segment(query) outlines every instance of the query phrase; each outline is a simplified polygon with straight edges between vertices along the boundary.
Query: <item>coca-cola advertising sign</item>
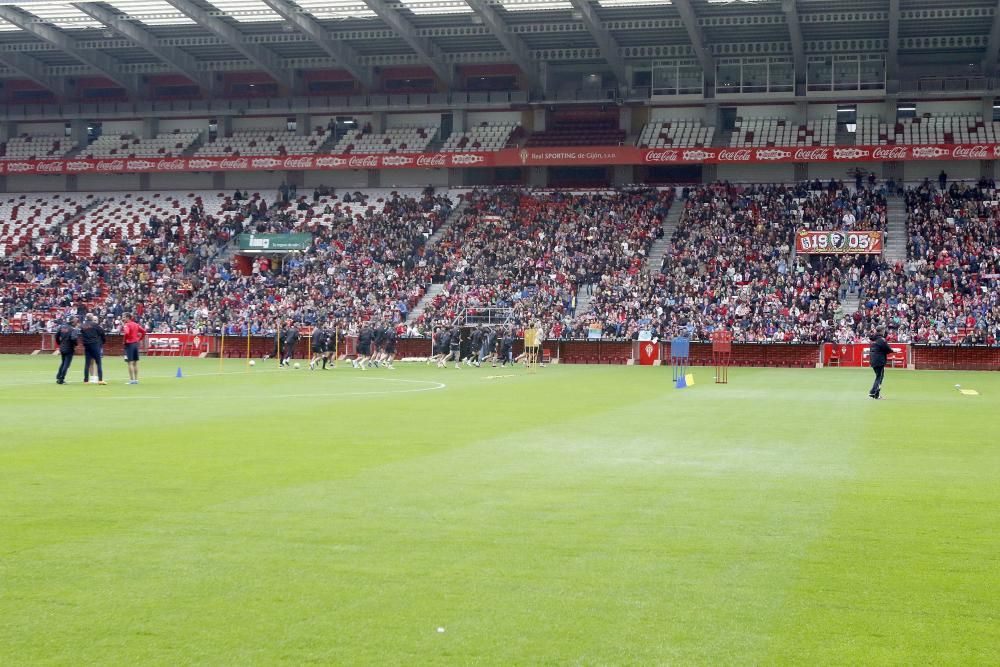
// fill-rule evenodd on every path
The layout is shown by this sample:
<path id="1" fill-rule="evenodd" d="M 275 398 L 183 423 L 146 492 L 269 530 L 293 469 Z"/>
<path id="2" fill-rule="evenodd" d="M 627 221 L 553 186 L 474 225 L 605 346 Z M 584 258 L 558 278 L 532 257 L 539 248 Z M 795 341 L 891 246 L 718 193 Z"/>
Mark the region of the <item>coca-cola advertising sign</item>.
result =
<path id="1" fill-rule="evenodd" d="M 421 155 L 417 157 L 416 164 L 418 167 L 431 168 L 438 168 L 446 166 L 445 155 L 441 153 L 428 155 Z M 480 156 L 470 155 L 465 156 L 453 156 L 453 161 L 455 157 L 464 157 L 475 158 L 481 160 Z M 471 162 L 467 162 L 464 164 L 474 164 Z"/>
<path id="2" fill-rule="evenodd" d="M 0 160 L 0 173 L 11 175 L 40 174 L 121 173 L 164 173 L 181 172 L 302 170 L 507 167 L 559 165 L 596 165 L 744 164 L 931 160 L 983 160 L 1000 159 L 1000 144 L 981 144 L 949 145 L 851 146 L 825 147 L 642 148 L 631 146 L 591 147 L 582 150 L 576 147 L 556 147 L 541 149 L 513 148 L 495 152 L 457 153 L 324 155 L 90 159 L 86 158 L 31 160 Z"/>
<path id="3" fill-rule="evenodd" d="M 378 156 L 374 155 L 368 155 L 364 156 L 353 156 L 348 159 L 348 166 L 353 169 L 375 169 L 379 167 L 379 163 Z"/>

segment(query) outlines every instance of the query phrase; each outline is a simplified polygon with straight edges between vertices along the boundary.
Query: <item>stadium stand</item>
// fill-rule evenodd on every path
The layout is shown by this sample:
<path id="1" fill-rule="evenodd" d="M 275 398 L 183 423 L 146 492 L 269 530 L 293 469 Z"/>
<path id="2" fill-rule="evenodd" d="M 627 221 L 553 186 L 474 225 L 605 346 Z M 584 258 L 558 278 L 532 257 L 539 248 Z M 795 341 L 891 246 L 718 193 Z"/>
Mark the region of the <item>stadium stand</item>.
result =
<path id="1" fill-rule="evenodd" d="M 242 156 L 265 155 L 305 155 L 319 152 L 330 136 L 326 128 L 316 128 L 310 135 L 299 135 L 285 130 L 261 129 L 238 130 L 225 137 L 217 137 L 198 148 L 195 154 L 199 156 Z"/>
<path id="2" fill-rule="evenodd" d="M 62 157 L 76 148 L 76 143 L 64 136 L 41 134 L 29 134 L 25 133 L 10 139 L 3 144 L 0 159 L 7 160 L 20 160 Z"/>
<path id="3" fill-rule="evenodd" d="M 3 197 L 0 204 L 0 256 L 8 256 L 17 251 L 22 249 L 41 254 L 51 232 L 82 212 L 95 201 L 92 195 L 85 195 L 65 193 L 36 193 L 31 195 L 8 195 Z"/>
<path id="4" fill-rule="evenodd" d="M 907 191 L 907 261 L 893 264 L 878 262 L 864 273 L 861 306 L 852 318 L 850 329 L 858 336 L 879 324 L 887 324 L 897 340 L 905 342 L 972 345 L 977 344 L 995 345 L 1000 338 L 1000 220 L 995 188 L 953 184 L 945 193 L 926 183 Z"/>
<path id="5" fill-rule="evenodd" d="M 575 294 L 581 284 L 598 282 L 603 275 L 623 270 L 634 270 L 644 262 L 651 244 L 662 232 L 661 224 L 673 199 L 673 189 L 583 193 L 526 191 L 518 189 L 478 190 L 468 197 L 469 207 L 438 243 L 448 261 L 443 267 L 446 288 L 413 324 L 421 333 L 439 325 L 451 325 L 466 312 L 489 308 L 511 308 L 511 324 L 524 325 L 539 317 L 551 338 L 558 338 L 573 328 Z"/>
<path id="6" fill-rule="evenodd" d="M 836 136 L 836 120 L 831 118 L 809 121 L 805 125 L 795 124 L 783 118 L 736 118 L 736 128 L 730 138 L 730 147 L 809 146 L 831 146 L 835 144 Z"/>
<path id="7" fill-rule="evenodd" d="M 957 114 L 955 115 L 927 115 L 916 118 L 901 119 L 894 123 L 881 123 L 877 117 L 869 116 L 858 118 L 857 144 L 879 145 L 938 144 L 995 142 L 1000 135 L 1000 122 L 995 121 L 985 122 L 982 116 Z"/>
<path id="8" fill-rule="evenodd" d="M 389 129 L 382 133 L 374 133 L 365 129 L 350 132 L 342 137 L 337 143 L 333 151 L 335 153 L 418 153 L 426 151 L 429 145 L 436 135 L 439 128 L 435 126 L 428 127 L 402 127 Z"/>
<path id="9" fill-rule="evenodd" d="M 637 142 L 637 146 L 650 148 L 671 147 L 702 147 L 711 146 L 715 135 L 715 126 L 704 126 L 700 121 L 688 120 L 660 121 L 647 124 L 641 132 Z"/>
<path id="10" fill-rule="evenodd" d="M 526 145 L 531 147 L 585 145 L 621 145 L 626 137 L 626 131 L 619 129 L 617 114 L 594 111 L 577 111 L 554 114 L 550 120 L 550 126 L 543 131 L 535 132 L 528 137 Z"/>
<path id="11" fill-rule="evenodd" d="M 512 137 L 520 128 L 520 123 L 502 123 L 494 124 L 484 123 L 464 132 L 453 132 L 445 141 L 441 149 L 442 152 L 462 152 L 485 151 L 490 152 L 497 151 L 505 147 Z"/>
<path id="12" fill-rule="evenodd" d="M 179 156 L 193 144 L 199 137 L 199 132 L 174 132 L 158 134 L 155 138 L 147 139 L 140 138 L 130 134 L 112 135 L 101 135 L 79 152 L 80 156 L 90 158 L 125 157 L 174 157 Z"/>

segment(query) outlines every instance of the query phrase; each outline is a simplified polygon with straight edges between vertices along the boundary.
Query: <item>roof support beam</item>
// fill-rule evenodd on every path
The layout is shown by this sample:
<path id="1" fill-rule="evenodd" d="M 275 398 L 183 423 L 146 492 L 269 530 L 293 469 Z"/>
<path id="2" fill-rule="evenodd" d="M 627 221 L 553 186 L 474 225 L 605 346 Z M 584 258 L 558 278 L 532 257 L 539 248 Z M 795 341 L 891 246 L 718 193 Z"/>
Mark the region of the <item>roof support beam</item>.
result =
<path id="1" fill-rule="evenodd" d="M 7 51 L 9 52 L 0 52 L 0 64 L 16 71 L 24 76 L 54 93 L 58 97 L 66 97 L 67 87 L 63 77 L 53 77 L 47 74 L 45 64 L 38 60 L 19 52 Z"/>
<path id="2" fill-rule="evenodd" d="M 794 69 L 794 77 L 796 85 L 796 94 L 798 94 L 798 86 L 806 84 L 806 60 L 802 34 L 799 17 L 795 0 L 782 0 L 782 8 L 788 27 L 793 55 Z"/>
<path id="3" fill-rule="evenodd" d="M 213 89 L 213 77 L 207 72 L 199 70 L 195 58 L 179 48 L 171 46 L 163 46 L 154 35 L 131 20 L 117 12 L 94 3 L 73 3 L 74 7 L 133 42 L 177 70 L 210 94 Z"/>
<path id="4" fill-rule="evenodd" d="M 271 51 L 257 44 L 248 43 L 240 31 L 188 0 L 164 0 L 169 4 L 204 28 L 221 38 L 229 45 L 238 51 L 281 85 L 290 88 L 293 83 L 291 73 L 283 68 L 277 55 Z"/>
<path id="5" fill-rule="evenodd" d="M 898 57 L 900 39 L 899 35 L 900 19 L 900 0 L 889 0 L 889 12 L 888 45 L 886 59 L 886 80 L 891 81 L 898 81 L 899 76 Z M 993 51 L 995 64 L 996 53 L 998 49 L 994 37 L 1000 30 L 997 14 L 1000 14 L 1000 8 L 994 16 L 993 31 L 990 38 L 990 43 L 994 45 Z"/>
<path id="6" fill-rule="evenodd" d="M 509 31 L 507 25 L 495 9 L 489 4 L 488 0 L 467 0 L 467 3 L 482 20 L 484 24 L 496 38 L 527 77 L 531 88 L 538 91 L 543 91 L 544 87 L 541 75 L 537 65 L 532 58 L 526 43 L 517 35 Z"/>
<path id="7" fill-rule="evenodd" d="M 444 53 L 428 38 L 418 36 L 416 27 L 385 0 L 364 0 L 365 4 L 385 23 L 411 47 L 420 59 L 432 69 L 441 81 L 451 86 L 454 80 L 454 68 L 445 61 Z"/>
<path id="8" fill-rule="evenodd" d="M 706 41 L 699 25 L 698 20 L 689 0 L 673 0 L 673 5 L 678 12 L 686 30 L 696 55 L 703 69 L 706 91 L 714 95 L 715 83 L 715 67 L 714 58 L 707 46 Z"/>
<path id="9" fill-rule="evenodd" d="M 570 0 L 575 10 L 579 11 L 584 24 L 601 51 L 602 55 L 610 67 L 617 80 L 619 87 L 625 87 L 629 85 L 627 70 L 625 63 L 619 52 L 619 45 L 612 35 L 604 28 L 602 23 L 589 0 Z"/>
<path id="10" fill-rule="evenodd" d="M 360 64 L 358 52 L 344 41 L 332 39 L 327 31 L 314 19 L 299 8 L 284 0 L 261 0 L 297 30 L 308 37 L 366 88 L 372 90 L 374 81 L 371 69 Z"/>
<path id="11" fill-rule="evenodd" d="M 126 90 L 131 97 L 141 97 L 142 87 L 138 76 L 121 72 L 115 59 L 99 51 L 86 51 L 78 49 L 75 40 L 53 26 L 39 22 L 36 17 L 13 6 L 5 5 L 0 7 L 0 18 L 51 44 L 92 68 Z"/>

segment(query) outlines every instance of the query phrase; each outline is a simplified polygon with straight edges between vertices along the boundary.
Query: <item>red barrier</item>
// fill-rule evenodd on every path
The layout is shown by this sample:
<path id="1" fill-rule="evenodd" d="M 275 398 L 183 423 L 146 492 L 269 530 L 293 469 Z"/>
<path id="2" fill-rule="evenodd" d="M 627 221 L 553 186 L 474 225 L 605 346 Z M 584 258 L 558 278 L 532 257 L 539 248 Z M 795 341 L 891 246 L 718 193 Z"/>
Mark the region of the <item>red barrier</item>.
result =
<path id="1" fill-rule="evenodd" d="M 733 343 L 731 365 L 735 367 L 763 367 L 814 368 L 820 359 L 826 364 L 830 357 L 825 345 L 811 344 L 749 344 Z M 1000 370 L 1000 347 L 934 347 L 919 345 L 910 347 L 911 362 L 917 369 L 964 370 Z M 544 346 L 552 358 L 558 357 L 563 364 L 624 364 L 633 357 L 633 341 L 550 341 Z M 42 347 L 42 334 L 0 334 L 0 354 L 28 354 Z M 429 354 L 430 341 L 422 338 L 404 338 L 397 342 L 397 357 L 424 357 Z M 713 362 L 712 344 L 691 342 L 690 366 L 711 366 Z M 270 336 L 252 336 L 250 348 L 251 357 L 258 359 L 274 351 L 274 338 Z M 244 358 L 247 350 L 247 338 L 226 336 L 224 355 L 228 358 Z M 111 335 L 104 348 L 107 356 L 121 355 L 123 351 L 121 336 Z M 857 344 L 852 363 L 843 365 L 861 366 L 867 364 L 866 344 Z M 295 357 L 301 359 L 308 357 L 308 343 L 303 341 L 297 346 Z M 660 342 L 660 359 L 669 358 L 669 342 Z M 206 337 L 218 350 L 220 337 Z M 515 355 L 520 353 L 520 343 L 515 343 Z M 894 348 L 902 344 L 891 343 Z"/>
<path id="2" fill-rule="evenodd" d="M 375 170 L 410 168 L 483 168 L 494 167 L 707 164 L 743 164 L 947 160 L 991 160 L 1000 158 L 1000 144 L 941 144 L 932 145 L 811 147 L 716 148 L 712 147 L 652 149 L 633 146 L 514 148 L 491 152 L 449 153 L 333 154 L 254 156 L 96 159 L 76 158 L 0 161 L 0 175 L 160 173 L 250 171 Z"/>

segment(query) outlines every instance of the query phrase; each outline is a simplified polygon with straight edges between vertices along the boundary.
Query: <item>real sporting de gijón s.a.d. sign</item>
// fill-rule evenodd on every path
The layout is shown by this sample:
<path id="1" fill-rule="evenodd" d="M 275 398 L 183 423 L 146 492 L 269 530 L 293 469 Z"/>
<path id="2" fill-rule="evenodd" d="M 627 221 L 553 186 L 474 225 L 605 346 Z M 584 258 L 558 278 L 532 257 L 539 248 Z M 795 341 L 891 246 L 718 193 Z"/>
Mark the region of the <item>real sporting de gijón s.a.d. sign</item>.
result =
<path id="1" fill-rule="evenodd" d="M 797 233 L 796 246 L 796 252 L 810 254 L 881 254 L 883 250 L 883 233 L 876 231 L 812 231 L 802 230 Z"/>

